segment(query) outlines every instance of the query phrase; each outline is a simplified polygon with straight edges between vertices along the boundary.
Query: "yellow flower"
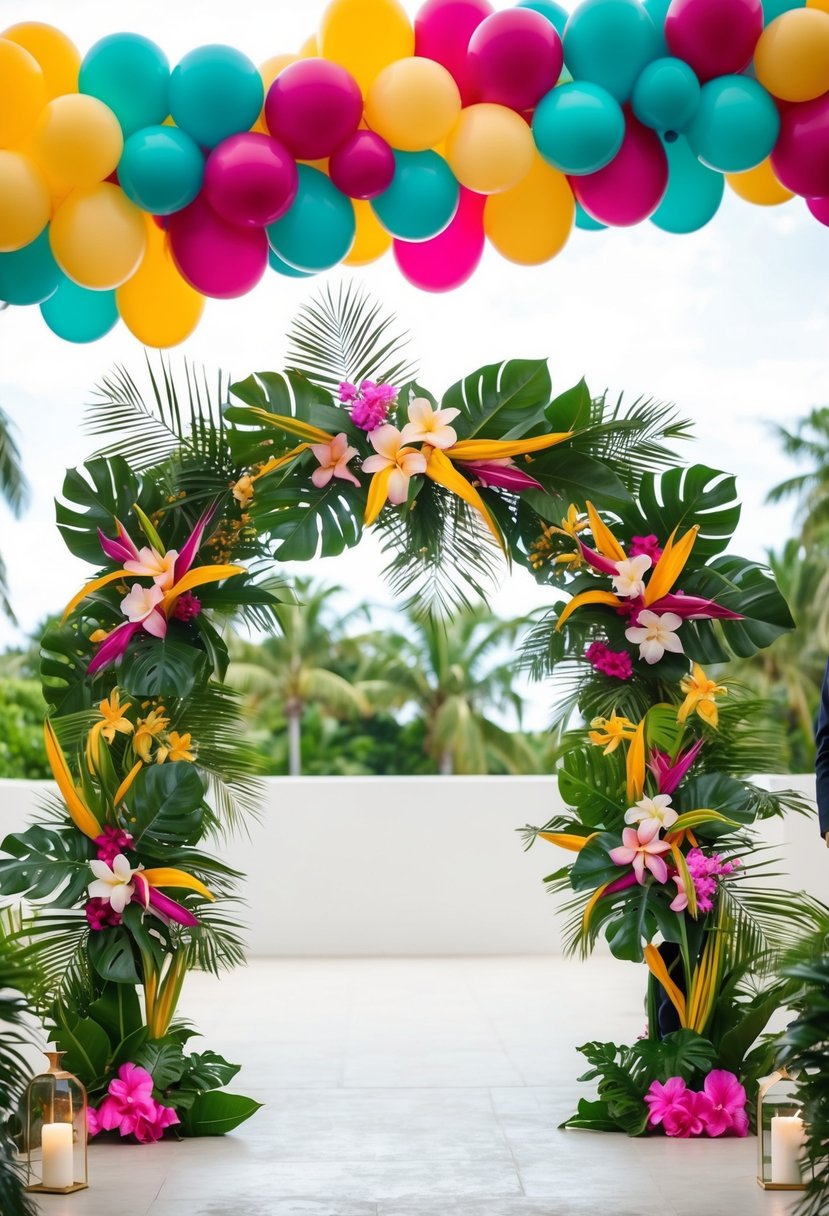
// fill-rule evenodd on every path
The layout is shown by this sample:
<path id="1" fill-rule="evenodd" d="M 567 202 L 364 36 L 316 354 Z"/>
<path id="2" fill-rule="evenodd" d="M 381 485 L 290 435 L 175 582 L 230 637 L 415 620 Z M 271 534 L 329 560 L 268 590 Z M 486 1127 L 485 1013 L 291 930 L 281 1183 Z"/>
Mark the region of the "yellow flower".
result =
<path id="1" fill-rule="evenodd" d="M 191 741 L 191 736 L 189 732 L 182 734 L 170 730 L 163 744 L 159 745 L 156 754 L 156 761 L 160 764 L 168 759 L 172 762 L 184 761 L 191 763 L 195 761 L 195 748 Z"/>
<path id="2" fill-rule="evenodd" d="M 244 475 L 235 482 L 232 487 L 232 493 L 234 498 L 243 508 L 247 507 L 252 500 L 254 495 L 254 484 L 252 476 L 248 475 Z"/>
<path id="3" fill-rule="evenodd" d="M 164 732 L 169 724 L 169 719 L 165 716 L 163 707 L 154 708 L 145 718 L 138 720 L 132 742 L 133 750 L 145 763 L 149 763 L 151 758 L 150 754 L 153 741 Z"/>
<path id="4" fill-rule="evenodd" d="M 596 746 L 604 747 L 603 755 L 608 755 L 615 751 L 623 740 L 631 740 L 635 737 L 637 728 L 628 718 L 617 714 L 615 709 L 610 718 L 598 717 L 592 720 L 589 735 L 590 742 Z"/>
<path id="5" fill-rule="evenodd" d="M 683 678 L 680 684 L 681 691 L 685 693 L 685 699 L 677 714 L 677 721 L 682 724 L 695 711 L 706 724 L 716 729 L 718 724 L 718 711 L 715 698 L 721 695 L 727 695 L 727 687 L 718 685 L 707 677 L 703 669 L 698 663 L 694 663 L 692 674 Z"/>
<path id="6" fill-rule="evenodd" d="M 111 693 L 109 698 L 102 700 L 97 707 L 103 721 L 98 724 L 101 733 L 108 743 L 112 744 L 116 732 L 128 734 L 133 731 L 133 724 L 124 716 L 131 707 L 130 701 L 121 704 L 119 691 L 116 687 Z"/>
<path id="7" fill-rule="evenodd" d="M 561 521 L 561 527 L 550 526 L 550 531 L 553 533 L 568 536 L 574 539 L 578 539 L 578 533 L 587 529 L 590 521 L 586 518 L 580 519 L 578 510 L 574 504 L 570 504 L 566 515 Z"/>

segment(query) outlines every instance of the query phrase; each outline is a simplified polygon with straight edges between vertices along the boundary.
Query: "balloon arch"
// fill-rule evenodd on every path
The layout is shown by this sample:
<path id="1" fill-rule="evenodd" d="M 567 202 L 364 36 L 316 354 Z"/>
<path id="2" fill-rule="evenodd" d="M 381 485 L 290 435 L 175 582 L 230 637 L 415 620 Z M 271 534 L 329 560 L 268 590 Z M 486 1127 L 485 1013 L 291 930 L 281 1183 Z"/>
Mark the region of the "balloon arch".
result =
<path id="1" fill-rule="evenodd" d="M 343 263 L 359 267 L 391 250 L 403 277 L 424 291 L 451 291 L 473 275 L 487 241 L 506 259 L 532 266 L 559 254 L 574 225 L 593 230 L 650 221 L 671 234 L 692 232 L 714 218 L 727 184 L 749 203 L 774 206 L 800 194 L 818 222 L 829 225 L 829 0 L 584 0 L 569 16 L 555 0 L 523 0 L 497 13 L 488 0 L 427 0 L 412 22 L 397 0 L 333 0 L 300 53 L 277 55 L 257 68 L 244 54 L 224 44 L 198 47 L 172 67 L 162 49 L 145 37 L 123 32 L 103 37 L 83 56 L 60 30 L 31 21 L 13 25 L 0 36 L 0 300 L 39 307 L 48 326 L 61 338 L 82 343 L 102 337 L 120 318 L 143 344 L 164 348 L 183 341 L 197 326 L 206 297 L 231 298 L 252 290 L 267 271 L 303 278 Z"/>

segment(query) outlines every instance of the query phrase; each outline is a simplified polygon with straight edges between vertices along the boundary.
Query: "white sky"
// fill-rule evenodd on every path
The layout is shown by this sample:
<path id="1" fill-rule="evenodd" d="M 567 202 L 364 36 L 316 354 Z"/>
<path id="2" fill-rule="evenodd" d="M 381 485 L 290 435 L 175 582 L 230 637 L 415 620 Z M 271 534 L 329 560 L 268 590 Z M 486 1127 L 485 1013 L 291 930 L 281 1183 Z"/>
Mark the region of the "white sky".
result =
<path id="1" fill-rule="evenodd" d="M 788 472 L 766 430 L 769 418 L 793 421 L 814 405 L 829 401 L 829 279 L 829 231 L 810 219 L 801 199 L 772 209 L 751 207 L 728 192 L 720 212 L 705 230 L 687 237 L 668 236 L 647 223 L 635 229 L 574 234 L 561 256 L 541 268 L 514 267 L 489 250 L 471 283 L 453 294 L 433 296 L 418 292 L 400 277 L 390 257 L 359 272 L 364 283 L 411 329 L 423 383 L 438 392 L 477 366 L 504 357 L 549 357 L 555 389 L 564 390 L 585 374 L 590 387 L 672 400 L 695 423 L 698 441 L 687 447 L 688 457 L 737 473 L 745 508 L 735 550 L 755 558 L 788 535 L 792 511 L 762 505 L 767 488 Z M 66 467 L 82 462 L 97 445 L 81 429 L 85 404 L 96 381 L 117 361 L 139 373 L 144 359 L 139 345 L 122 326 L 92 346 L 74 347 L 50 334 L 37 308 L 8 310 L 0 316 L 0 401 L 15 421 L 35 498 L 23 521 L 15 522 L 0 509 L 0 546 L 9 568 L 13 601 L 25 629 L 66 600 L 89 570 L 66 553 L 53 523 L 52 502 Z M 61 26 L 84 52 L 98 37 L 120 30 L 138 30 L 161 43 L 173 61 L 195 45 L 219 40 L 233 44 L 259 62 L 273 54 L 297 49 L 324 7 L 316 3 L 191 0 L 0 0 L 0 29 L 19 20 L 45 20 Z M 254 293 L 236 302 L 209 301 L 201 326 L 178 352 L 213 369 L 220 363 L 236 377 L 281 366 L 287 322 L 316 286 L 270 274 Z M 389 602 L 375 546 L 366 538 L 359 549 L 305 571 L 345 584 L 356 596 Z M 519 571 L 496 594 L 493 605 L 503 612 L 522 613 L 547 598 Z M 0 647 L 20 637 L 0 620 Z"/>

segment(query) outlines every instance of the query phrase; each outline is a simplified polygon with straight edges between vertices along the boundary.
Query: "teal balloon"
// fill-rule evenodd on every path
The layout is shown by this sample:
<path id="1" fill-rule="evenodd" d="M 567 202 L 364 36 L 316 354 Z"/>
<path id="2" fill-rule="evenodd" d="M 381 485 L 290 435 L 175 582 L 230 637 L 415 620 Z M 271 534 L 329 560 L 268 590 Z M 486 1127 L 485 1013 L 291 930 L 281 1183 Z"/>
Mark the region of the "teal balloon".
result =
<path id="1" fill-rule="evenodd" d="M 587 81 L 603 87 L 620 102 L 628 101 L 638 77 L 646 65 L 661 53 L 660 38 L 653 20 L 638 0 L 582 0 L 568 20 L 563 39 L 565 61 L 575 81 Z"/>
<path id="2" fill-rule="evenodd" d="M 142 209 L 152 214 L 167 215 L 183 208 L 195 199 L 201 189 L 205 164 L 204 156 L 195 142 L 184 130 L 164 125 L 154 125 L 136 132 L 127 139 L 118 168 L 119 183 L 125 194 Z"/>
<path id="3" fill-rule="evenodd" d="M 534 139 L 542 157 L 561 172 L 578 175 L 589 174 L 602 168 L 612 160 L 622 146 L 625 130 L 625 120 L 621 106 L 609 92 L 599 85 L 581 81 L 576 81 L 555 88 L 545 95 L 536 108 L 532 123 Z"/>
<path id="4" fill-rule="evenodd" d="M 229 46 L 214 44 L 198 48 L 186 54 L 173 70 L 170 81 L 170 112 L 177 126 L 186 131 L 201 147 L 212 148 L 232 134 L 249 130 L 259 116 L 264 100 L 264 86 L 256 66 L 245 55 Z"/>
<path id="5" fill-rule="evenodd" d="M 16 251 L 0 255 L 0 300 L 15 305 L 29 305 L 41 303 L 54 294 L 63 275 L 52 254 L 49 239 L 48 225 L 32 243 Z"/>
<path id="6" fill-rule="evenodd" d="M 266 228 L 269 244 L 279 258 L 295 269 L 311 273 L 326 270 L 338 264 L 349 252 L 354 242 L 356 227 L 354 210 L 351 200 L 341 193 L 324 173 L 308 165 L 297 165 L 299 181 L 296 198 L 286 214 Z"/>
<path id="7" fill-rule="evenodd" d="M 606 230 L 608 226 L 603 224 L 595 219 L 587 213 L 578 201 L 575 202 L 575 226 L 581 230 L 590 231 L 599 231 Z"/>
<path id="8" fill-rule="evenodd" d="M 686 138 L 680 137 L 664 144 L 669 166 L 669 178 L 667 190 L 659 206 L 650 218 L 653 224 L 664 231 L 675 234 L 687 234 L 704 227 L 715 215 L 723 198 L 725 183 L 723 174 L 707 167 L 700 162 L 690 147 Z"/>
<path id="9" fill-rule="evenodd" d="M 659 43 L 658 54 L 662 56 L 670 54 L 664 32 L 665 19 L 672 0 L 642 0 L 642 6 L 653 21 L 656 29 Z"/>
<path id="10" fill-rule="evenodd" d="M 806 7 L 806 0 L 762 0 L 762 4 L 764 20 L 764 25 L 768 25 L 780 15 L 793 9 Z"/>
<path id="11" fill-rule="evenodd" d="M 107 36 L 95 43 L 82 62 L 79 75 L 79 92 L 93 96 L 104 102 L 116 114 L 125 138 L 144 127 L 162 123 L 169 113 L 170 64 L 162 49 L 149 39 L 134 33 L 120 33 Z"/>
<path id="12" fill-rule="evenodd" d="M 313 277 L 314 272 L 301 270 L 284 261 L 272 248 L 269 248 L 268 259 L 270 267 L 277 273 L 286 277 L 300 279 L 305 279 Z"/>
<path id="13" fill-rule="evenodd" d="M 104 336 L 114 327 L 118 319 L 115 291 L 99 291 L 84 289 L 63 275 L 54 294 L 39 306 L 44 320 L 53 333 L 64 340 L 79 344 L 92 342 Z"/>
<path id="14" fill-rule="evenodd" d="M 644 124 L 660 132 L 683 132 L 693 119 L 699 105 L 701 90 L 698 78 L 691 68 L 681 59 L 668 57 L 655 60 L 644 69 L 636 83 L 632 97 L 632 107 L 635 115 Z"/>
<path id="15" fill-rule="evenodd" d="M 717 78 L 703 85 L 697 114 L 686 132 L 692 151 L 707 165 L 722 172 L 743 172 L 755 167 L 769 155 L 775 146 L 780 127 L 780 118 L 775 104 L 768 92 L 756 81 L 740 75 L 730 75 Z"/>
<path id="16" fill-rule="evenodd" d="M 457 212 L 460 194 L 459 185 L 446 161 L 434 151 L 412 152 L 394 151 L 396 167 L 392 185 L 372 201 L 371 206 L 384 228 L 398 239 L 413 242 L 425 241 L 439 235 L 449 224 Z"/>
<path id="17" fill-rule="evenodd" d="M 563 35 L 569 14 L 566 8 L 552 0 L 518 0 L 516 7 L 525 8 L 539 13 L 550 21 L 556 29 L 559 35 Z"/>

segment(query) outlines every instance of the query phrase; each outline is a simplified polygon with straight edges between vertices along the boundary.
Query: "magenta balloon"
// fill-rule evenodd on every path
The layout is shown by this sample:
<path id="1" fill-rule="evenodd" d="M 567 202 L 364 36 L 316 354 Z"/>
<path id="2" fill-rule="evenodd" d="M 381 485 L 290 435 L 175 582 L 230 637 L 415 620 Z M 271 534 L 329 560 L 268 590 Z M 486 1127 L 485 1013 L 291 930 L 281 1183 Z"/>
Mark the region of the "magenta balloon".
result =
<path id="1" fill-rule="evenodd" d="M 358 131 L 335 151 L 329 160 L 329 175 L 333 183 L 343 194 L 355 199 L 373 199 L 388 189 L 394 176 L 396 164 L 392 148 L 383 138 L 374 132 L 364 129 Z"/>
<path id="2" fill-rule="evenodd" d="M 328 157 L 356 131 L 362 118 L 363 106 L 362 94 L 356 81 L 344 67 L 321 58 L 308 58 L 292 63 L 282 70 L 270 87 L 265 102 L 265 120 L 270 133 L 284 144 L 296 158 L 310 160 Z"/>
<path id="3" fill-rule="evenodd" d="M 776 177 L 787 189 L 806 197 L 820 198 L 829 194 L 829 93 L 799 104 L 781 107 L 781 125 L 777 142 L 771 154 L 771 162 Z"/>
<path id="4" fill-rule="evenodd" d="M 750 63 L 764 24 L 762 0 L 672 0 L 665 18 L 664 33 L 671 54 L 685 61 L 703 82 L 718 76 L 739 73 Z"/>
<path id="5" fill-rule="evenodd" d="M 436 237 L 422 242 L 409 242 L 398 240 L 393 241 L 393 253 L 400 271 L 409 282 L 420 289 L 436 293 L 450 291 L 468 281 L 478 266 L 485 246 L 483 219 L 485 197 L 461 187 L 458 211 L 447 228 Z"/>
<path id="6" fill-rule="evenodd" d="M 669 174 L 668 160 L 659 136 L 630 115 L 626 115 L 626 131 L 620 151 L 607 166 L 591 174 L 569 178 L 576 199 L 593 219 L 610 226 L 631 226 L 646 220 L 658 207 L 667 189 Z"/>
<path id="7" fill-rule="evenodd" d="M 204 180 L 204 193 L 212 209 L 230 223 L 243 226 L 262 227 L 280 218 L 291 206 L 298 190 L 298 175 L 295 162 L 286 148 L 276 140 L 262 133 L 246 132 L 230 136 L 215 147 L 207 159 Z"/>
<path id="8" fill-rule="evenodd" d="M 829 227 L 829 195 L 824 197 L 810 198 L 806 200 L 807 206 L 813 217 L 825 226 Z"/>
<path id="9" fill-rule="evenodd" d="M 528 8 L 511 8 L 494 13 L 478 25 L 469 41 L 468 58 L 476 100 L 504 105 L 520 112 L 534 108 L 541 98 L 555 86 L 563 65 L 563 51 L 560 36 L 551 21 L 540 13 Z"/>
<path id="10" fill-rule="evenodd" d="M 244 295 L 255 287 L 264 274 L 268 264 L 268 241 L 264 229 L 239 227 L 228 223 L 211 209 L 204 196 L 200 195 L 194 202 L 169 218 L 169 241 L 174 260 L 184 279 L 205 296 L 216 298 L 233 298 Z"/>
<path id="11" fill-rule="evenodd" d="M 467 54 L 471 36 L 482 21 L 494 12 L 489 0 L 426 0 L 415 17 L 415 55 L 429 58 L 443 65 L 456 80 L 464 106 L 475 101 L 475 90 Z"/>

